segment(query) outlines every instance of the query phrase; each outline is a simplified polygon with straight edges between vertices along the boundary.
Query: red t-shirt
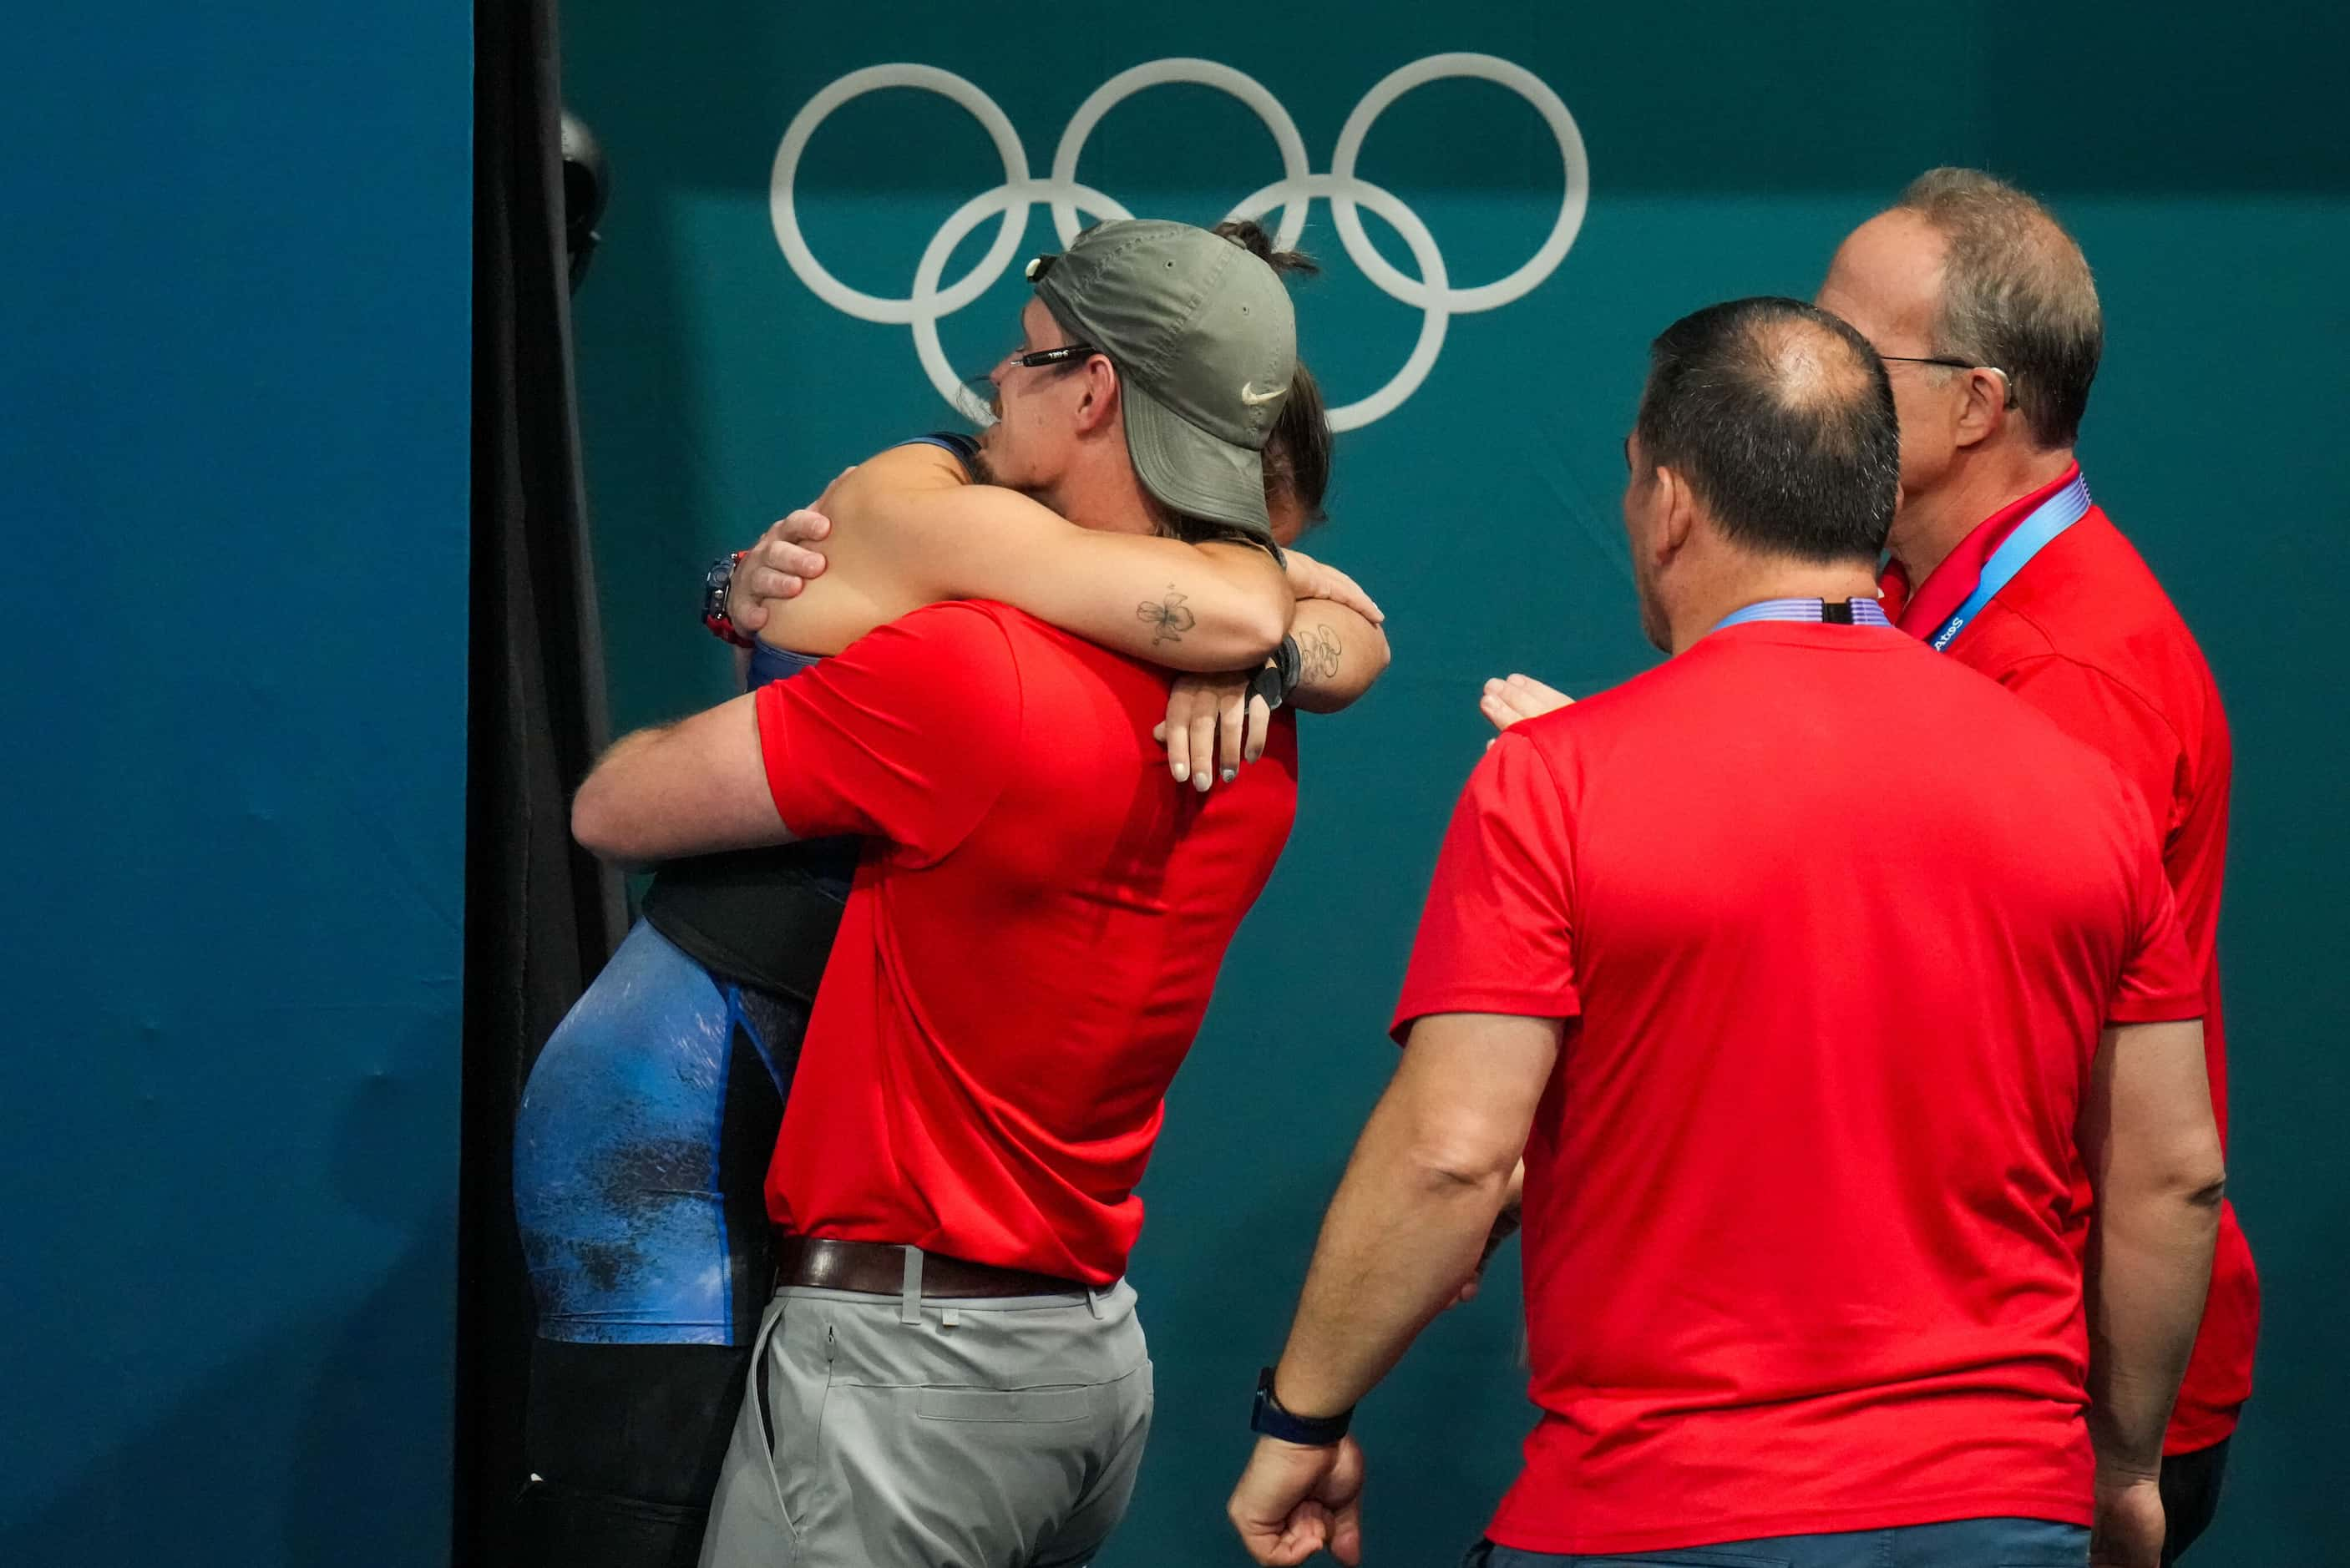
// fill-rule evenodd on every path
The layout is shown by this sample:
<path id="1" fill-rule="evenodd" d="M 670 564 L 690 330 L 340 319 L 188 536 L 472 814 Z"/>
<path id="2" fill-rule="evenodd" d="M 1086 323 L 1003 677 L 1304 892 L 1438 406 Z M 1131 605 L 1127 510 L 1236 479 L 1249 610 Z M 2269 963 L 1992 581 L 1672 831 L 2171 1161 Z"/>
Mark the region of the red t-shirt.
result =
<path id="1" fill-rule="evenodd" d="M 1151 732 L 1166 711 L 1167 675 L 991 602 L 932 605 L 876 630 L 816 668 L 761 689 L 756 708 L 768 782 L 783 821 L 802 837 L 854 833 L 868 844 L 816 1002 L 766 1186 L 775 1223 L 802 1235 L 894 1243 L 1105 1286 L 1122 1275 L 1143 1215 L 1134 1192 L 1159 1129 L 1163 1095 L 1192 1042 L 1227 944 L 1270 875 L 1295 815 L 1295 725 L 1277 723 L 1262 760 L 1206 796 L 1173 784 Z"/>
<path id="2" fill-rule="evenodd" d="M 2205 992 L 2204 1025 L 2210 1092 L 2224 1145 L 2227 1128 L 2226 1049 L 2217 949 L 2232 766 L 2230 730 L 2208 661 L 2150 570 L 2100 508 L 2095 508 L 2040 551 L 1950 644 L 1948 656 L 2000 681 L 2112 761 L 2138 794 L 2157 827 L 2185 940 Z M 2202 1325 L 2166 1440 L 2168 1453 L 2191 1452 L 2227 1439 L 2251 1391 L 2260 1292 L 2251 1251 L 2231 1206 L 2223 1206 L 2211 1288 Z M 1898 624 L 1919 637 L 1929 637 L 1974 587 L 1983 561 L 2030 512 L 2078 474 L 2077 465 L 2049 485 L 2005 507 L 1970 534 L 1898 609 Z"/>
<path id="3" fill-rule="evenodd" d="M 1456 811 L 1429 897 L 1396 1023 L 1461 1011 L 1573 1019 L 1526 1148 L 1524 1278 L 1538 1422 L 1490 1536 L 1526 1552 L 1607 1553 L 2002 1515 L 2090 1521 L 2082 1266 L 2073 1242 L 2074 1117 L 2102 1024 L 2195 1017 L 2201 1000 L 2140 808 L 2106 762 L 1959 666 L 1889 628 L 1762 622 L 1726 628 L 1627 684 L 1508 732 L 1475 772 Z"/>

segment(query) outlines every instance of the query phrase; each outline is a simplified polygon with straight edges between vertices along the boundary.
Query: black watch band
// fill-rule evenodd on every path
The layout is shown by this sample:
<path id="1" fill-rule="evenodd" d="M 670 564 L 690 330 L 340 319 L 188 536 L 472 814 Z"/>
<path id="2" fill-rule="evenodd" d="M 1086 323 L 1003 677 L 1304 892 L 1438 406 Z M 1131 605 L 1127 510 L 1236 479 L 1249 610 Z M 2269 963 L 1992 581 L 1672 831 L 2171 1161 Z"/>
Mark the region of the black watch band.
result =
<path id="1" fill-rule="evenodd" d="M 1265 701 L 1269 710 L 1277 711 L 1286 703 L 1303 679 L 1302 653 L 1294 636 L 1284 636 L 1272 656 L 1251 678 L 1250 695 Z"/>
<path id="2" fill-rule="evenodd" d="M 1300 1446 L 1325 1447 L 1336 1444 L 1347 1436 L 1353 1413 L 1351 1408 L 1334 1417 L 1312 1417 L 1295 1415 L 1281 1407 L 1274 1392 L 1274 1368 L 1262 1368 L 1256 1388 L 1250 1424 L 1252 1431 Z"/>

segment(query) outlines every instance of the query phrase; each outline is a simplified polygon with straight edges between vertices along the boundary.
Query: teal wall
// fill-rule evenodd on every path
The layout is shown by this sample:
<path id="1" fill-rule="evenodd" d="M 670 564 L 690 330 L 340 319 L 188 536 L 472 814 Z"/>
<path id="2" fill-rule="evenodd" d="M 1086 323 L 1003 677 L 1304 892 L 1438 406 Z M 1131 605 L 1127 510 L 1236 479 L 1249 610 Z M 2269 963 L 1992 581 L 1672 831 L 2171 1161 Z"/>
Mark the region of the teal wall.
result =
<path id="1" fill-rule="evenodd" d="M 1135 1268 L 1163 1376 L 1153 1460 L 1109 1565 L 1232 1561 L 1222 1516 L 1253 1369 L 1276 1348 L 1323 1203 L 1391 1060 L 1381 1033 L 1445 811 L 1481 745 L 1477 681 L 1519 667 L 1586 692 L 1644 667 L 1616 511 L 1620 449 L 1651 334 L 1697 304 L 1752 292 L 1810 293 L 1840 234 L 1935 162 L 1986 164 L 2053 200 L 2099 268 L 2111 342 L 2083 452 L 2101 499 L 2145 549 L 2205 642 L 2230 705 L 2241 756 L 2225 950 L 2235 1056 L 2233 1181 L 2270 1293 L 2261 1384 L 2203 1568 L 2328 1560 L 2339 1550 L 2340 1490 L 2321 1467 L 2350 1395 L 2334 1323 L 2350 1212 L 2335 1147 L 2350 1095 L 2339 1035 L 2345 697 L 2332 587 L 2350 567 L 2350 147 L 2336 113 L 2345 24 L 2156 5 L 1960 7 L 1510 5 L 1277 6 L 1208 3 L 1086 13 L 966 6 L 574 8 L 566 41 L 570 97 L 609 149 L 617 191 L 579 314 L 580 376 L 618 722 L 643 723 L 722 694 L 727 661 L 686 615 L 697 572 L 867 452 L 951 419 L 918 365 L 909 329 L 848 317 L 817 299 L 786 265 L 769 223 L 769 171 L 786 124 L 816 91 L 858 67 L 921 61 L 966 76 L 1004 108 L 1040 176 L 1076 105 L 1116 71 L 1160 56 L 1202 56 L 1253 75 L 1294 115 L 1318 172 L 1355 101 L 1388 70 L 1438 51 L 1487 51 L 1534 71 L 1571 108 L 1589 152 L 1589 214 L 1563 265 L 1516 304 L 1454 319 L 1432 373 L 1399 411 L 1343 438 L 1325 553 L 1365 579 L 1390 611 L 1397 662 L 1378 691 L 1348 716 L 1307 722 L 1305 796 L 1294 845 L 1232 959 L 1199 1048 L 1173 1094 Z M 1440 1562 L 1477 1532 L 1523 1431 L 1512 1277 L 1434 1328 L 1365 1413 L 1375 1561 Z M 942 99 L 899 89 L 847 104 L 808 143 L 797 201 L 814 254 L 851 287 L 901 296 L 941 221 L 1002 177 L 985 135 Z M 1492 85 L 1446 81 L 1411 92 L 1376 123 L 1360 167 L 1423 218 L 1456 285 L 1496 279 L 1534 252 L 1558 208 L 1560 155 L 1533 111 Z M 1139 213 L 1209 221 L 1279 171 L 1271 139 L 1245 109 L 1205 88 L 1166 87 L 1114 110 L 1090 142 L 1078 174 Z M 1303 348 L 1342 403 L 1378 388 L 1411 348 L 1419 316 L 1367 284 L 1318 204 L 1305 242 L 1330 267 L 1300 298 Z M 1006 348 L 1023 290 L 1014 269 L 941 329 L 955 365 L 980 367 Z M 959 276 L 994 234 L 986 224 L 945 270 Z M 1055 247 L 1040 209 L 1018 254 Z M 1409 271 L 1404 246 L 1375 219 L 1372 234 Z"/>
<path id="2" fill-rule="evenodd" d="M 0 1563 L 29 1568 L 310 1568 L 445 1563 L 450 1529 L 467 599 L 472 13 L 465 0 L 326 7 L 277 2 L 222 6 L 13 8 L 0 67 L 0 756 L 11 883 L 0 908 Z"/>

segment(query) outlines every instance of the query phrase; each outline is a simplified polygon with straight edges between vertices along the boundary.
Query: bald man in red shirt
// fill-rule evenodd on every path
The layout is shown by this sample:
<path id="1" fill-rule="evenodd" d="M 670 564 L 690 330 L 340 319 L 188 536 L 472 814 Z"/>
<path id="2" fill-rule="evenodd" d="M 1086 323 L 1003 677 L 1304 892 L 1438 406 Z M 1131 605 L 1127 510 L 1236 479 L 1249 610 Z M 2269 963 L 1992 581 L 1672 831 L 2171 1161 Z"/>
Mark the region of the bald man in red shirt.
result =
<path id="1" fill-rule="evenodd" d="M 2109 763 L 2027 707 L 1886 623 L 1874 576 L 1898 484 L 1899 440 L 1885 370 L 1850 326 L 1793 300 L 1748 300 L 1700 312 L 1660 335 L 1632 437 L 1624 510 L 1646 630 L 1672 658 L 1619 688 L 1510 730 L 1471 777 L 1446 837 L 1394 1023 L 1404 1055 L 1333 1200 L 1285 1351 L 1258 1386 L 1258 1445 L 1229 1512 L 1260 1563 L 1361 1557 L 1363 1469 L 1346 1417 L 1472 1271 L 1523 1153 L 1526 1303 L 1538 1420 L 1519 1476 L 1470 1560 L 1482 1568 L 1749 1562 L 1794 1568 L 1968 1568 L 2085 1561 L 2095 1521 L 2102 1563 L 2156 1568 L 2163 1521 L 2153 1469 L 2207 1283 L 2221 1171 L 2201 1059 L 2200 990 L 2141 805 Z M 2084 1268 L 2074 1173 L 2086 1169 L 2099 1207 Z"/>

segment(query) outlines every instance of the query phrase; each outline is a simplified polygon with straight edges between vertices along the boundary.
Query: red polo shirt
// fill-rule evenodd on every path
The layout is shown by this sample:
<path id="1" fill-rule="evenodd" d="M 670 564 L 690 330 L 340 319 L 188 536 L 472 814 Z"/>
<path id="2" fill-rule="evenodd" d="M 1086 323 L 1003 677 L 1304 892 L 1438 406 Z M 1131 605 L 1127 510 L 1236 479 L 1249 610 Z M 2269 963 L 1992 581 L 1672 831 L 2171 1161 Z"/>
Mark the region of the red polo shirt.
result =
<path id="1" fill-rule="evenodd" d="M 1454 816 L 1429 898 L 1397 1020 L 1463 1011 L 1573 1020 L 1526 1147 L 1525 1293 L 1539 1422 L 1489 1534 L 1523 1551 L 1601 1554 L 2001 1515 L 2089 1522 L 2093 1460 L 2085 1422 L 2086 1335 L 2073 1219 L 2075 1115 L 2101 1025 L 2196 1016 L 2202 1003 L 2141 808 L 2109 763 L 2026 707 L 1892 628 L 1762 622 L 1728 628 L 1627 684 L 1508 732 L 1475 772 Z"/>
<path id="2" fill-rule="evenodd" d="M 2224 1144 L 2227 1129 L 2226 1046 L 2217 950 L 2232 765 L 2230 739 L 2223 708 L 2206 659 L 2149 568 L 2100 508 L 2095 507 L 2039 552 L 1950 644 L 1947 656 L 2001 682 L 2110 759 L 2137 793 L 2160 833 L 2161 852 L 2189 950 L 2203 985 L 2207 1060 L 2212 1099 Z M 2166 1441 L 2169 1454 L 2199 1450 L 2229 1438 L 2251 1389 L 2260 1293 L 2251 1255 L 2231 1205 L 2224 1207 L 2206 1314 Z M 1984 561 L 2032 511 L 2078 475 L 2077 464 L 2054 482 L 2003 508 L 1970 535 L 1910 597 L 1897 571 L 1888 575 L 1887 607 L 1904 629 L 1928 638 L 1973 589 Z"/>
<path id="3" fill-rule="evenodd" d="M 795 678 L 762 688 L 756 709 L 768 779 L 781 818 L 800 836 L 854 834 L 869 839 L 812 1014 L 766 1187 L 775 1222 L 804 1235 L 892 1243 L 1104 1285 L 1121 1276 L 1143 1217 L 1135 1188 L 1159 1133 L 1163 1094 L 1193 1040 L 1224 951 L 1284 845 L 1295 801 L 1295 725 L 1279 723 L 1262 760 L 1206 796 L 1173 784 L 1151 730 L 1165 716 L 1167 674 L 997 604 L 952 602 L 915 611 Z"/>

